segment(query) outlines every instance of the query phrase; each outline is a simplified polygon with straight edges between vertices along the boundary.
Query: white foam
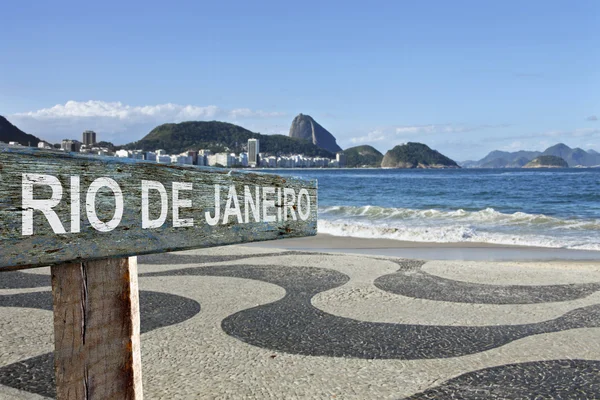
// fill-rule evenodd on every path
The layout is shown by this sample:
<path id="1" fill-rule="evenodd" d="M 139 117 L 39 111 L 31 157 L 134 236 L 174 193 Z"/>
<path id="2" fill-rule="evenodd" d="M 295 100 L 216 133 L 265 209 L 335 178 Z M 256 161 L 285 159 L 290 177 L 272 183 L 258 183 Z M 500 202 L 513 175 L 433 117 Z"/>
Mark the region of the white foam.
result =
<path id="1" fill-rule="evenodd" d="M 501 213 L 491 208 L 475 211 L 456 210 L 452 211 L 403 209 L 399 208 L 385 208 L 372 206 L 358 207 L 337 206 L 322 208 L 320 212 L 318 227 L 319 232 L 340 236 L 346 236 L 366 238 L 382 238 L 406 241 L 429 242 L 474 242 L 588 250 L 600 250 L 600 220 L 562 219 L 541 214 L 531 214 L 520 212 L 509 214 Z"/>
<path id="2" fill-rule="evenodd" d="M 516 212 L 511 214 L 499 212 L 492 208 L 475 211 L 466 211 L 462 209 L 450 211 L 444 211 L 433 209 L 427 209 L 423 210 L 403 208 L 387 208 L 372 206 L 355 207 L 351 206 L 335 206 L 320 208 L 319 215 L 328 219 L 353 219 L 360 216 L 372 221 L 383 220 L 411 220 L 424 221 L 428 219 L 441 220 L 459 220 L 465 223 L 482 221 L 494 223 L 516 225 L 536 225 L 545 224 L 549 226 L 556 226 L 596 230 L 600 230 L 600 220 L 562 219 L 542 214 L 530 214 L 522 212 Z"/>

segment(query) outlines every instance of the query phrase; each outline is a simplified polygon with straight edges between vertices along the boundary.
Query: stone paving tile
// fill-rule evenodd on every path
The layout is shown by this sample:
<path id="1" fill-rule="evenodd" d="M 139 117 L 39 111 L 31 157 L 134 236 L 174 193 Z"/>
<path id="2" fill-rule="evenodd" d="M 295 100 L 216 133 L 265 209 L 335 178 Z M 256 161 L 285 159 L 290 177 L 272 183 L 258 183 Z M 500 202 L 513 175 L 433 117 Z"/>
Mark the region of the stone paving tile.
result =
<path id="1" fill-rule="evenodd" d="M 588 360 L 553 360 L 506 365 L 484 369 L 464 374 L 450 380 L 439 386 L 411 396 L 406 400 L 433 399 L 488 399 L 493 398 L 516 399 L 539 399 L 543 398 L 562 399 L 590 399 L 597 398 L 600 391 L 600 361 Z"/>
<path id="2" fill-rule="evenodd" d="M 557 302 L 572 300 L 586 297 L 600 290 L 600 283 L 565 284 L 561 285 L 540 285 L 536 286 L 524 285 L 499 285 L 483 284 L 459 281 L 443 278 L 421 271 L 401 271 L 377 278 L 374 282 L 375 286 L 385 291 L 410 297 L 449 302 L 495 304 L 523 304 Z"/>
<path id="3" fill-rule="evenodd" d="M 232 247 L 140 257 L 143 380 L 146 399 L 227 398 L 231 399 L 334 398 L 338 399 L 403 398 L 417 399 L 442 398 L 600 398 L 600 295 L 597 289 L 600 265 L 582 268 L 535 263 L 513 266 L 490 263 L 471 265 L 425 263 L 421 261 L 256 249 Z M 0 274 L 0 399 L 53 397 L 51 305 L 48 271 L 41 269 Z M 505 279 L 488 271 L 504 270 L 513 277 Z M 498 278 L 486 284 L 485 275 Z M 380 283 L 392 277 L 383 291 Z"/>

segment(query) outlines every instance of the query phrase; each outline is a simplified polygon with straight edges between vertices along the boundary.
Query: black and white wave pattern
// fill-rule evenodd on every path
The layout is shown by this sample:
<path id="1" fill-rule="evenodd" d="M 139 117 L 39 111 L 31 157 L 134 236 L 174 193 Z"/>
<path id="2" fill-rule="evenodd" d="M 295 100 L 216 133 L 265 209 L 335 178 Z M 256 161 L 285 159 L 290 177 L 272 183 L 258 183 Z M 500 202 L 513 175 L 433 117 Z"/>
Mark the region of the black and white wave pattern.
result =
<path id="1" fill-rule="evenodd" d="M 185 254 L 168 254 L 140 257 L 140 285 L 143 290 L 145 278 L 185 276 L 239 278 L 269 283 L 285 289 L 285 296 L 279 300 L 238 311 L 222 320 L 221 327 L 226 334 L 248 345 L 286 354 L 371 360 L 424 360 L 460 357 L 488 351 L 521 339 L 543 334 L 575 329 L 600 327 L 600 303 L 576 308 L 556 318 L 540 322 L 512 325 L 456 326 L 371 322 L 348 318 L 325 312 L 313 305 L 311 301 L 318 294 L 345 285 L 351 278 L 338 270 L 326 268 L 289 266 L 278 263 L 278 257 L 299 254 L 292 252 L 266 254 L 202 256 L 202 266 L 196 256 Z M 600 360 L 577 360 L 555 359 L 503 365 L 464 373 L 410 397 L 414 399 L 451 398 L 479 399 L 498 398 L 600 398 Z M 489 285 L 458 281 L 435 276 L 422 270 L 423 262 L 411 260 L 393 260 L 400 267 L 396 273 L 382 275 L 373 282 L 376 287 L 390 294 L 442 302 L 507 305 L 561 302 L 585 298 L 600 290 L 600 283 L 587 283 L 556 285 Z M 201 306 L 197 301 L 179 295 L 141 290 L 140 295 L 142 334 L 163 327 L 175 325 L 192 318 L 202 318 Z M 0 367 L 0 384 L 25 391 L 51 397 L 55 396 L 52 352 Z M 0 307 L 52 309 L 51 293 L 46 291 L 0 295 Z M 14 271 L 3 273 L 0 280 L 0 289 L 24 289 L 50 286 L 49 276 Z M 166 271 L 144 272 L 143 265 L 171 265 L 176 267 Z M 377 259 L 364 257 L 366 264 Z M 264 263 L 252 263 L 259 256 Z M 237 265 L 226 265 L 234 260 Z M 306 257 L 311 253 L 299 253 Z"/>

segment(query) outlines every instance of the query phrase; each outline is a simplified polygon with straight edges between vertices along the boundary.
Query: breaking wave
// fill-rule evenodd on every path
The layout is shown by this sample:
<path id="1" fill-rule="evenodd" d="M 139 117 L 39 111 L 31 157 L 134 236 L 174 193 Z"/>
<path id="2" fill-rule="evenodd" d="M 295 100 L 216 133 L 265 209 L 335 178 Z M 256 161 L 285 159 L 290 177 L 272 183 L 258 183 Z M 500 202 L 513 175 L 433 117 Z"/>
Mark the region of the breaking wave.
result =
<path id="1" fill-rule="evenodd" d="M 351 206 L 320 207 L 318 228 L 319 232 L 340 236 L 347 236 L 367 238 L 382 238 L 400 240 L 426 242 L 474 242 L 592 250 L 600 250 L 600 219 L 565 219 L 539 214 L 530 214 L 521 212 L 511 213 L 501 213 L 492 208 L 470 211 L 461 209 L 450 211 L 430 209 L 387 208 L 374 206 L 355 207 Z"/>

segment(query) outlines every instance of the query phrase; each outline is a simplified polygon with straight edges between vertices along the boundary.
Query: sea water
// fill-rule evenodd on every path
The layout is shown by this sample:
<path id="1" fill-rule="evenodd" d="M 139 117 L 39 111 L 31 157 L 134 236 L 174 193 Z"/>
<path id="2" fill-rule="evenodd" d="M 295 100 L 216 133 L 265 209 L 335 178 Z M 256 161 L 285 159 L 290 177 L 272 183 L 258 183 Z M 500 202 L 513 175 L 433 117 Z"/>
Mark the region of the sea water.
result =
<path id="1" fill-rule="evenodd" d="M 318 232 L 332 235 L 428 242 L 476 242 L 593 250 L 600 250 L 600 169 L 474 169 L 444 170 L 362 169 L 278 169 L 263 171 L 318 180 L 319 212 Z"/>

